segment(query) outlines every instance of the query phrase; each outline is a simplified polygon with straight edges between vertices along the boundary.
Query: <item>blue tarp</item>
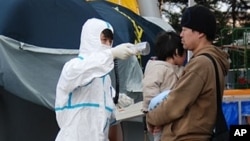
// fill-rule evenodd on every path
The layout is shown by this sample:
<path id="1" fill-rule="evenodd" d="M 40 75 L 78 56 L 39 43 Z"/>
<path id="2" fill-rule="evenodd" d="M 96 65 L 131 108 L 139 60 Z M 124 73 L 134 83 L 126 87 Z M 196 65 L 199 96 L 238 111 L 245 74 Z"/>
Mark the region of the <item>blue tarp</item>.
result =
<path id="1" fill-rule="evenodd" d="M 242 101 L 241 109 L 242 111 L 242 115 L 245 116 L 250 116 L 250 101 Z"/>
<path id="2" fill-rule="evenodd" d="M 223 108 L 223 112 L 227 122 L 228 126 L 229 128 L 230 126 L 231 125 L 235 125 L 239 123 L 239 117 L 238 102 L 226 102 L 225 104 L 225 102 L 222 104 Z"/>
<path id="3" fill-rule="evenodd" d="M 243 117 L 246 116 L 250 116 L 250 100 L 248 101 L 237 101 L 223 102 L 222 107 L 223 105 L 223 112 L 225 116 L 228 126 L 229 127 L 231 126 L 229 125 L 234 125 L 245 124 L 245 122 Z M 240 122 L 240 117 L 242 121 L 242 123 L 240 123 Z"/>

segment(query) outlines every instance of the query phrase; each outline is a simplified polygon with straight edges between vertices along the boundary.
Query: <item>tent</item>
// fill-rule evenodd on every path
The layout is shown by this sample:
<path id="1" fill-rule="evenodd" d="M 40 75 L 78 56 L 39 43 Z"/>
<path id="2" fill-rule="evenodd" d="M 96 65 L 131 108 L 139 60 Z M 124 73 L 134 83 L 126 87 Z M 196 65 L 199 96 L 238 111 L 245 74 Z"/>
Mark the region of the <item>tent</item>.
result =
<path id="1" fill-rule="evenodd" d="M 115 32 L 115 37 L 114 45 L 124 42 L 129 42 L 134 43 L 142 41 L 148 41 L 153 48 L 153 41 L 156 35 L 164 29 L 148 21 L 124 7 L 115 4 L 102 1 L 88 2 L 81 0 L 0 0 L 0 116 L 0 141 L 15 141 L 19 140 L 32 141 L 45 141 L 54 140 L 58 129 L 53 110 L 56 84 L 60 74 L 63 64 L 77 54 L 80 41 L 80 34 L 83 23 L 89 18 L 94 17 L 104 19 L 104 18 L 114 26 Z M 119 66 L 119 73 L 121 77 L 120 91 L 124 93 L 132 93 L 136 98 L 141 91 L 141 83 L 143 63 L 139 64 L 136 57 L 132 57 L 131 59 L 118 62 Z M 144 63 L 152 54 L 148 56 L 144 56 Z M 115 20 L 107 15 L 112 15 L 116 17 Z M 111 77 L 114 77 L 111 71 Z"/>

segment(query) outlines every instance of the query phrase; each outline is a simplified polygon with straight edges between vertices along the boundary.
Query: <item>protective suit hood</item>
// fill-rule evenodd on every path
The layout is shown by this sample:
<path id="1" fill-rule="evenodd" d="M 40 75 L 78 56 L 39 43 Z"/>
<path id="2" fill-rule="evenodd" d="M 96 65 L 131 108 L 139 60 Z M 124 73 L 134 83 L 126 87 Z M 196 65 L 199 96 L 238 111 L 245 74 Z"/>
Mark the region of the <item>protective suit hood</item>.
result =
<path id="1" fill-rule="evenodd" d="M 106 49 L 105 45 L 102 45 L 100 37 L 101 33 L 103 30 L 108 28 L 109 29 L 114 33 L 113 28 L 110 23 L 107 22 L 99 19 L 93 18 L 91 18 L 86 21 L 82 28 L 80 43 L 80 47 L 79 52 L 80 50 L 80 55 L 82 55 L 84 56 L 90 53 L 91 52 L 97 52 L 100 50 Z M 96 26 L 94 29 L 93 26 Z"/>

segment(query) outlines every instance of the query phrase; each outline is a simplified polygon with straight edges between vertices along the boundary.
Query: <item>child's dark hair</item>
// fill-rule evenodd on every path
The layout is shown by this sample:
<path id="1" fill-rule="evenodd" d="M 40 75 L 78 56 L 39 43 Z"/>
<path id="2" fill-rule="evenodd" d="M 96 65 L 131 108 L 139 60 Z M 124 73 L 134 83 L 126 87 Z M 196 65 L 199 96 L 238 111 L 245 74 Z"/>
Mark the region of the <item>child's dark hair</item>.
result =
<path id="1" fill-rule="evenodd" d="M 110 39 L 113 40 L 113 32 L 109 29 L 107 28 L 103 30 L 102 33 L 104 36 L 105 37 Z"/>
<path id="2" fill-rule="evenodd" d="M 173 58 L 176 53 L 176 48 L 179 56 L 183 56 L 186 51 L 183 47 L 183 44 L 181 42 L 181 38 L 177 33 L 172 31 L 167 31 L 169 32 L 163 32 L 158 35 L 156 39 L 155 46 L 155 54 L 158 60 L 160 60 L 165 61 L 167 57 L 168 58 Z"/>

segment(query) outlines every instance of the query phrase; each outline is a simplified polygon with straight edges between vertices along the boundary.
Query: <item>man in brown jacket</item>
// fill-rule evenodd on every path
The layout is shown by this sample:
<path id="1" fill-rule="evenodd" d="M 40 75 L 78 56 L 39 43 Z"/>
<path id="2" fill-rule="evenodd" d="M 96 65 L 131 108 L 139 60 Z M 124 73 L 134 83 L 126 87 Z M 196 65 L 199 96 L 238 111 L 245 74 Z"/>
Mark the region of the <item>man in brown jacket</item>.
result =
<path id="1" fill-rule="evenodd" d="M 153 126 L 162 126 L 163 128 L 161 140 L 164 141 L 208 141 L 210 140 L 215 123 L 217 111 L 217 101 L 215 68 L 211 60 L 207 57 L 200 54 L 206 53 L 210 54 L 214 59 L 218 67 L 219 78 L 221 86 L 221 93 L 223 93 L 224 87 L 224 78 L 229 70 L 228 54 L 211 44 L 215 37 L 216 27 L 216 20 L 212 12 L 205 7 L 197 5 L 187 8 L 183 14 L 181 22 L 182 27 L 182 31 L 180 35 L 185 49 L 192 51 L 193 56 L 185 67 L 183 73 L 177 83 L 168 96 L 168 98 L 161 103 L 157 108 L 149 112 L 146 117 L 147 119 L 147 125 L 150 132 Z"/>

